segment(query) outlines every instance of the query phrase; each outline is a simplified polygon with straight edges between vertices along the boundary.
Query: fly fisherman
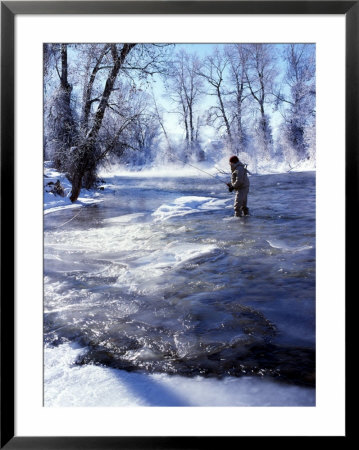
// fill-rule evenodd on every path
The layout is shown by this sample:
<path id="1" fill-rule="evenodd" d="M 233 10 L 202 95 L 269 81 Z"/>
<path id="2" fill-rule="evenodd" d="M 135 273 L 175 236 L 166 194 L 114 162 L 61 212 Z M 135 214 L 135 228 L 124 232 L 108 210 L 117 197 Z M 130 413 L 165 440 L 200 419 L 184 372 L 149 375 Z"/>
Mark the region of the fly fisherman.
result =
<path id="1" fill-rule="evenodd" d="M 236 193 L 234 205 L 235 217 L 249 216 L 249 210 L 247 207 L 247 198 L 249 190 L 249 180 L 247 174 L 249 172 L 244 164 L 239 160 L 237 156 L 231 156 L 229 160 L 230 165 L 232 174 L 231 182 L 227 184 L 231 193 L 235 189 Z"/>

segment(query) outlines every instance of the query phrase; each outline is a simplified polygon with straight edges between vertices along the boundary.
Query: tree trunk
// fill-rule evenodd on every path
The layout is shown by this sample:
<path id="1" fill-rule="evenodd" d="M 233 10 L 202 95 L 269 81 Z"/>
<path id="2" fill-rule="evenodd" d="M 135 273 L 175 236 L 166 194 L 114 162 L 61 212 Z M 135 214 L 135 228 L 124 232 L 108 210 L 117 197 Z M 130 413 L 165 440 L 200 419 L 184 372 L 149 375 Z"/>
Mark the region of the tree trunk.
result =
<path id="1" fill-rule="evenodd" d="M 231 144 L 232 142 L 232 138 L 230 126 L 225 110 L 220 91 L 219 86 L 217 88 L 217 96 L 219 101 L 220 107 L 227 132 L 230 142 Z"/>
<path id="2" fill-rule="evenodd" d="M 71 108 L 71 94 L 72 88 L 68 81 L 67 44 L 61 44 L 60 50 L 61 56 L 61 75 L 59 72 L 60 84 L 60 88 L 56 107 L 61 123 L 60 130 L 56 134 L 55 139 L 57 143 L 57 149 L 55 154 L 54 163 L 56 168 L 61 171 L 68 171 L 67 163 L 68 151 L 74 143 L 75 126 Z"/>
<path id="3" fill-rule="evenodd" d="M 75 202 L 78 198 L 82 187 L 83 174 L 79 172 L 75 172 L 72 178 L 72 190 L 70 198 L 71 202 Z"/>
<path id="4" fill-rule="evenodd" d="M 236 154 L 238 155 L 240 151 L 244 151 L 244 137 L 243 133 L 242 116 L 242 91 L 239 92 L 237 96 L 237 125 L 238 143 L 236 143 Z"/>
<path id="5" fill-rule="evenodd" d="M 67 44 L 61 44 L 61 84 L 62 88 L 66 90 L 67 89 L 69 88 L 68 79 L 68 75 L 67 77 L 68 72 L 67 55 Z"/>
<path id="6" fill-rule="evenodd" d="M 95 80 L 97 74 L 100 69 L 100 65 L 109 47 L 109 44 L 105 44 L 99 57 L 96 62 L 96 64 L 91 74 L 87 87 L 85 95 L 83 115 L 83 126 L 86 133 L 88 130 L 88 125 L 92 102 L 91 95 L 92 97 L 92 91 Z"/>
<path id="7" fill-rule="evenodd" d="M 100 103 L 96 112 L 93 126 L 88 135 L 88 142 L 95 142 L 97 138 L 99 130 L 100 130 L 105 112 L 108 105 L 108 101 L 112 91 L 115 81 L 120 70 L 128 54 L 131 50 L 136 44 L 124 44 L 120 56 L 116 60 L 113 68 L 110 74 L 107 79 Z"/>
<path id="8" fill-rule="evenodd" d="M 186 115 L 184 117 L 185 133 L 185 138 L 186 144 L 188 147 L 189 139 L 189 133 L 188 126 L 187 117 Z M 184 109 L 184 115 L 185 113 L 186 114 L 186 112 Z"/>
<path id="9" fill-rule="evenodd" d="M 191 145 L 192 145 L 195 139 L 194 125 L 193 122 L 193 114 L 192 105 L 193 104 L 189 105 L 189 109 L 190 125 L 190 137 Z"/>

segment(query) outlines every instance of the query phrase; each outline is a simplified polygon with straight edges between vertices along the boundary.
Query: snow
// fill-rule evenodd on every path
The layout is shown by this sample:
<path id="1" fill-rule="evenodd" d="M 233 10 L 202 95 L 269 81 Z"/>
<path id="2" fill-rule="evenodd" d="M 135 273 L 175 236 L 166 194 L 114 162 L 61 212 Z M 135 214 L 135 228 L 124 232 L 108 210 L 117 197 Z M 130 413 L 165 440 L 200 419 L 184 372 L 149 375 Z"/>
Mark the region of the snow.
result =
<path id="1" fill-rule="evenodd" d="M 57 171 L 51 167 L 51 162 L 47 161 L 44 165 L 44 204 L 43 202 L 44 215 L 50 214 L 62 210 L 80 208 L 84 206 L 89 206 L 104 201 L 97 198 L 94 198 L 100 194 L 87 190 L 82 190 L 81 195 L 76 202 L 72 203 L 70 199 L 71 191 L 71 184 L 64 174 Z M 49 191 L 52 189 L 48 184 L 50 182 L 55 182 L 59 180 L 64 189 L 65 194 L 64 198 Z"/>
<path id="2" fill-rule="evenodd" d="M 260 378 L 246 377 L 239 378 L 227 377 L 221 380 L 212 378 L 195 377 L 191 378 L 161 374 L 132 373 L 100 366 L 91 365 L 81 366 L 75 365 L 76 358 L 85 352 L 86 348 L 73 344 L 66 343 L 56 347 L 45 347 L 45 407 L 91 407 L 158 406 L 288 406 L 297 405 L 314 406 L 315 399 L 314 389 L 287 385 L 280 385 L 272 381 Z"/>
<path id="3" fill-rule="evenodd" d="M 185 196 L 176 199 L 173 203 L 166 205 L 162 205 L 152 214 L 156 220 L 160 221 L 164 221 L 175 217 L 182 216 L 195 213 L 200 212 L 204 210 L 206 211 L 222 209 L 226 204 L 230 200 L 225 200 L 208 197 Z"/>

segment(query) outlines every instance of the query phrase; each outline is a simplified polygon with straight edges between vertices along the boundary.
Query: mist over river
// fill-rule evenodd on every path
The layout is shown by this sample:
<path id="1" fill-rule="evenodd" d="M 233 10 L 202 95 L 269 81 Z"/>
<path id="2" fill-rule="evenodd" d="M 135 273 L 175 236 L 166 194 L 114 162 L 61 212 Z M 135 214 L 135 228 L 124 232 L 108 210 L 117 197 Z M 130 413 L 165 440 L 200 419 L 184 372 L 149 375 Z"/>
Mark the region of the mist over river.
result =
<path id="1" fill-rule="evenodd" d="M 246 397 L 242 405 L 315 405 L 315 172 L 250 176 L 249 217 L 233 218 L 234 195 L 229 193 L 225 185 L 205 176 L 185 176 L 159 177 L 134 175 L 107 177 L 104 191 L 99 191 L 98 203 L 75 209 L 60 209 L 44 216 L 44 330 L 45 352 L 45 405 L 102 404 L 91 400 L 77 402 L 73 393 L 60 401 L 70 382 L 70 374 L 76 373 L 81 381 L 81 371 L 90 370 L 97 389 L 91 398 L 101 398 L 101 389 L 111 392 L 110 383 L 101 386 L 102 374 L 112 372 L 127 377 L 160 377 L 163 383 L 179 380 L 196 396 L 192 381 L 216 385 L 217 400 L 210 395 L 190 404 L 230 404 L 237 405 L 236 390 Z M 128 404 L 188 405 L 187 401 L 176 401 L 165 396 L 156 402 L 128 401 Z M 271 399 L 260 387 L 271 385 Z M 108 405 L 117 406 L 113 396 Z"/>

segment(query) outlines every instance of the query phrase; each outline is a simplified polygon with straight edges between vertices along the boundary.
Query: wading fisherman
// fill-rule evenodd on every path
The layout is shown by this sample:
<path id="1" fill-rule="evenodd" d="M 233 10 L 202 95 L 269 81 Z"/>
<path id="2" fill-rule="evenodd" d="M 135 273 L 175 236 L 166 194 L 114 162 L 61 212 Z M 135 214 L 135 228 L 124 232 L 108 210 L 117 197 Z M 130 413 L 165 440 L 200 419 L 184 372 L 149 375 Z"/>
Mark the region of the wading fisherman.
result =
<path id="1" fill-rule="evenodd" d="M 247 206 L 247 198 L 249 190 L 249 180 L 247 175 L 249 172 L 244 164 L 239 160 L 237 156 L 231 156 L 229 160 L 230 165 L 232 174 L 231 182 L 227 184 L 231 193 L 234 189 L 236 192 L 234 205 L 235 217 L 249 216 L 249 210 Z"/>

